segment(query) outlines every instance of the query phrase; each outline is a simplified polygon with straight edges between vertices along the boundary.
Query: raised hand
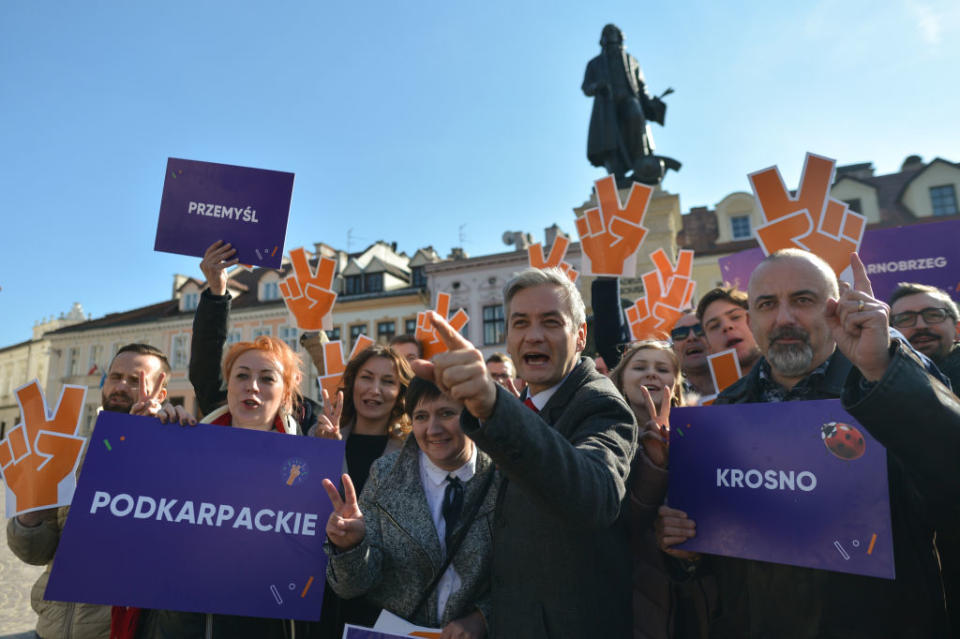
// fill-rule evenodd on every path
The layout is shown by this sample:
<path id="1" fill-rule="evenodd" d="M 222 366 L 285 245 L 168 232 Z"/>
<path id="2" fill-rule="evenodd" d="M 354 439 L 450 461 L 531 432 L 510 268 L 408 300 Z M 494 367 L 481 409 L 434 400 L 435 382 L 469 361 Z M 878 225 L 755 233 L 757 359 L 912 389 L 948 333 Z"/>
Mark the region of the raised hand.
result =
<path id="1" fill-rule="evenodd" d="M 826 310 L 827 320 L 838 348 L 861 372 L 868 381 L 877 381 L 882 378 L 890 363 L 889 306 L 873 297 L 873 290 L 865 268 L 856 253 L 849 255 L 854 283 L 852 288 L 845 282 L 840 283 L 841 294 L 838 300 L 828 300 Z"/>
<path id="2" fill-rule="evenodd" d="M 642 275 L 645 295 L 640 297 L 626 312 L 628 322 L 634 339 L 665 339 L 672 327 L 683 314 L 692 299 L 696 284 L 692 279 L 693 250 L 680 250 L 676 268 L 672 265 L 663 249 L 658 249 L 650 255 L 656 269 Z"/>
<path id="3" fill-rule="evenodd" d="M 569 241 L 566 237 L 557 236 L 551 248 L 549 256 L 545 259 L 543 253 L 543 244 L 539 242 L 528 247 L 528 256 L 530 267 L 541 269 L 554 267 L 559 268 L 565 273 L 572 282 L 575 282 L 579 276 L 579 272 L 574 269 L 572 265 L 564 261 L 565 256 L 569 245 Z"/>
<path id="4" fill-rule="evenodd" d="M 446 321 L 449 313 L 450 297 L 448 293 L 440 292 L 438 294 L 435 314 L 430 311 L 423 311 L 418 313 L 415 337 L 423 347 L 423 359 L 430 360 L 436 355 L 446 351 L 448 347 L 435 331 L 431 321 L 431 314 L 441 317 Z M 459 309 L 449 321 L 456 331 L 460 331 L 470 318 L 463 309 Z"/>
<path id="5" fill-rule="evenodd" d="M 330 315 L 337 296 L 332 287 L 336 263 L 333 259 L 320 258 L 315 274 L 311 268 L 303 248 L 297 248 L 289 252 L 294 272 L 279 283 L 279 290 L 289 310 L 293 314 L 300 329 L 306 331 L 322 330 L 326 322 L 330 329 L 332 319 Z"/>
<path id="6" fill-rule="evenodd" d="M 641 425 L 643 429 L 641 440 L 648 458 L 659 467 L 666 468 L 668 460 L 670 430 L 669 420 L 671 405 L 671 389 L 663 388 L 662 393 L 661 404 L 659 412 L 646 386 L 641 386 L 641 391 L 644 397 L 649 418 L 645 424 Z"/>
<path id="7" fill-rule="evenodd" d="M 445 626 L 439 636 L 439 639 L 481 639 L 486 636 L 486 623 L 484 617 L 477 609 L 470 614 L 452 621 Z"/>
<path id="8" fill-rule="evenodd" d="M 7 501 L 7 518 L 19 513 L 69 504 L 76 482 L 74 474 L 86 438 L 77 436 L 86 392 L 84 387 L 64 385 L 56 413 L 51 417 L 38 381 L 34 380 L 16 391 L 23 422 L 10 430 L 6 438 L 0 441 L 0 473 L 14 499 Z M 59 495 L 65 495 L 65 501 L 60 501 Z"/>
<path id="9" fill-rule="evenodd" d="M 200 266 L 212 294 L 221 296 L 227 293 L 227 282 L 226 269 L 237 264 L 239 259 L 232 259 L 236 253 L 231 244 L 218 240 L 207 248 L 202 259 Z"/>
<path id="10" fill-rule="evenodd" d="M 342 551 L 346 551 L 360 544 L 365 536 L 365 525 L 363 515 L 359 509 L 356 492 L 350 476 L 345 473 L 342 477 L 345 498 L 341 498 L 336 486 L 328 479 L 324 479 L 322 483 L 333 506 L 333 510 L 327 522 L 326 531 L 328 538 L 332 544 Z"/>
<path id="11" fill-rule="evenodd" d="M 461 401 L 469 412 L 479 419 L 487 419 L 492 412 L 496 399 L 496 384 L 487 369 L 483 354 L 461 335 L 453 325 L 435 313 L 430 312 L 432 316 L 430 320 L 434 331 L 443 344 L 446 351 L 435 356 L 431 361 L 417 360 L 413 363 L 415 374 L 433 382 L 446 394 L 454 399 Z"/>
<path id="12" fill-rule="evenodd" d="M 322 389 L 323 403 L 323 413 L 319 415 L 317 424 L 310 434 L 316 437 L 338 440 L 342 440 L 342 435 L 340 429 L 340 423 L 343 405 L 343 395 L 342 391 L 337 391 L 335 396 L 331 397 L 326 387 Z"/>
<path id="13" fill-rule="evenodd" d="M 683 511 L 663 505 L 658 510 L 658 516 L 654 524 L 654 528 L 658 545 L 662 551 L 680 559 L 694 560 L 699 558 L 699 553 L 671 548 L 672 546 L 682 543 L 696 536 L 696 525 L 694 521 L 688 518 L 687 514 Z"/>
<path id="14" fill-rule="evenodd" d="M 324 397 L 336 397 L 346 365 L 343 354 L 341 340 L 334 340 L 323 344 L 323 361 L 325 374 L 319 378 Z M 374 343 L 373 339 L 361 334 L 357 339 L 347 361 Z"/>
<path id="15" fill-rule="evenodd" d="M 599 206 L 585 211 L 583 216 L 576 219 L 576 227 L 581 240 L 582 251 L 589 260 L 588 272 L 594 275 L 613 276 L 632 276 L 625 267 L 636 252 L 647 233 L 647 229 L 642 225 L 653 190 L 650 186 L 633 183 L 625 206 L 621 206 L 614 175 L 595 181 L 595 189 Z"/>
<path id="16" fill-rule="evenodd" d="M 766 221 L 756 229 L 757 238 L 767 255 L 784 248 L 798 248 L 808 250 L 824 259 L 838 276 L 847 266 L 849 254 L 858 250 L 866 227 L 866 217 L 849 210 L 845 203 L 829 197 L 829 189 L 833 182 L 835 160 L 807 153 L 800 185 L 795 196 L 788 191 L 777 168 L 772 167 L 748 175 Z"/>

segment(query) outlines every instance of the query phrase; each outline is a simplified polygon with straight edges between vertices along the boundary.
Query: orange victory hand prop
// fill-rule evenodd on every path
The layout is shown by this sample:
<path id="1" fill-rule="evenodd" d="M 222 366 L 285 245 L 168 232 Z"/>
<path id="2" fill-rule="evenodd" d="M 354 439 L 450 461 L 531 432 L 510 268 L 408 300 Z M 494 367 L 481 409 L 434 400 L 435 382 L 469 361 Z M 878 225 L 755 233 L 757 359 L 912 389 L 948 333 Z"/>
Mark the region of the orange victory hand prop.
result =
<path id="1" fill-rule="evenodd" d="M 691 278 L 694 252 L 690 250 L 680 250 L 676 267 L 672 265 L 664 249 L 658 249 L 650 255 L 656 269 L 643 274 L 642 278 L 645 294 L 636 301 L 634 305 L 626 310 L 627 319 L 634 339 L 665 339 L 672 327 L 683 314 L 683 309 L 689 306 L 692 299 L 696 284 Z"/>
<path id="2" fill-rule="evenodd" d="M 51 415 L 38 381 L 34 380 L 15 391 L 24 421 L 12 429 L 4 440 L 0 440 L 0 468 L 7 491 L 6 514 L 8 518 L 25 512 L 68 505 L 72 499 L 76 484 L 76 472 L 85 438 L 76 435 L 79 428 L 86 391 L 86 387 L 65 385 L 55 412 Z"/>
<path id="3" fill-rule="evenodd" d="M 326 391 L 330 397 L 336 397 L 346 365 L 343 356 L 342 344 L 340 340 L 323 343 L 323 357 L 325 374 L 319 378 L 322 390 Z M 374 340 L 361 333 L 357 339 L 347 361 L 351 359 L 366 348 L 374 344 Z"/>
<path id="4" fill-rule="evenodd" d="M 429 360 L 435 355 L 447 351 L 447 346 L 437 335 L 431 321 L 429 311 L 422 311 L 418 313 L 415 337 L 421 344 L 423 349 L 423 358 Z M 439 292 L 435 310 L 442 318 L 447 319 L 449 312 L 450 297 L 449 293 Z M 459 309 L 448 321 L 458 333 L 468 321 L 469 317 L 463 309 Z"/>
<path id="5" fill-rule="evenodd" d="M 337 296 L 332 287 L 336 262 L 327 258 L 320 258 L 316 273 L 311 269 L 304 248 L 296 248 L 289 253 L 294 272 L 279 283 L 279 290 L 289 310 L 293 314 L 300 329 L 305 331 L 328 330 L 333 327 L 331 313 Z"/>
<path id="6" fill-rule="evenodd" d="M 633 183 L 625 205 L 621 205 L 614 177 L 608 176 L 595 182 L 595 189 L 599 206 L 585 211 L 583 216 L 576 219 L 576 226 L 581 242 L 586 273 L 599 276 L 633 276 L 636 266 L 636 252 L 647 233 L 643 221 L 653 190 L 650 186 Z"/>
<path id="7" fill-rule="evenodd" d="M 766 222 L 756 229 L 757 238 L 766 255 L 785 248 L 797 248 L 807 250 L 824 259 L 838 276 L 848 267 L 850 254 L 859 250 L 866 226 L 866 217 L 849 210 L 846 204 L 829 196 L 829 189 L 833 182 L 836 161 L 810 153 L 806 157 L 799 187 L 795 196 L 787 190 L 777 167 L 771 167 L 748 175 Z"/>
<path id="8" fill-rule="evenodd" d="M 539 242 L 528 247 L 528 253 L 529 263 L 531 267 L 541 269 L 553 267 L 559 268 L 569 277 L 572 282 L 575 282 L 579 276 L 579 272 L 574 269 L 572 265 L 564 261 L 565 256 L 570 242 L 567 238 L 557 236 L 551 248 L 549 256 L 545 259 L 543 253 L 543 244 Z"/>

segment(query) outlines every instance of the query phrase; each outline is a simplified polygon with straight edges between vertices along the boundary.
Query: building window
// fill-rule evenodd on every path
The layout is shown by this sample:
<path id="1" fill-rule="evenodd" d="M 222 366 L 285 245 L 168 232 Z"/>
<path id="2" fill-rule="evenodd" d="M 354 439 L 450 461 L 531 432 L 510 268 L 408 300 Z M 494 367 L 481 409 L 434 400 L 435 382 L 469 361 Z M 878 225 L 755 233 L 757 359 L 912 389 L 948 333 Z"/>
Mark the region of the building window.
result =
<path id="1" fill-rule="evenodd" d="M 732 238 L 735 240 L 742 239 L 747 239 L 751 238 L 750 220 L 749 216 L 738 216 L 736 217 L 731 217 Z"/>
<path id="2" fill-rule="evenodd" d="M 345 277 L 345 288 L 344 295 L 353 295 L 363 293 L 363 281 L 361 275 L 350 275 Z"/>
<path id="3" fill-rule="evenodd" d="M 862 207 L 862 201 L 858 198 L 854 198 L 852 199 L 843 201 L 847 204 L 849 210 L 855 212 L 859 214 L 863 214 Z"/>
<path id="4" fill-rule="evenodd" d="M 78 348 L 70 348 L 67 352 L 67 356 L 65 370 L 65 376 L 70 377 L 76 375 L 77 371 L 79 354 Z"/>
<path id="5" fill-rule="evenodd" d="M 426 287 L 427 283 L 427 275 L 426 277 L 424 266 L 417 266 L 412 268 L 412 285 L 416 287 Z"/>
<path id="6" fill-rule="evenodd" d="M 269 326 L 263 326 L 253 330 L 252 335 L 252 339 L 262 336 L 272 336 L 272 328 Z"/>
<path id="7" fill-rule="evenodd" d="M 405 334 L 410 335 L 415 335 L 417 325 L 417 321 L 416 317 L 411 319 L 406 319 L 404 323 L 405 327 Z"/>
<path id="8" fill-rule="evenodd" d="M 292 350 L 297 351 L 299 343 L 298 342 L 298 330 L 296 327 L 286 326 L 279 327 L 279 338 L 287 344 Z"/>
<path id="9" fill-rule="evenodd" d="M 229 330 L 227 337 L 226 343 L 228 346 L 238 342 L 242 340 L 242 331 L 239 329 Z"/>
<path id="10" fill-rule="evenodd" d="M 103 345 L 92 345 L 90 348 L 87 370 L 87 375 L 92 375 L 98 372 L 102 372 L 100 368 L 100 363 L 102 362 L 103 350 Z"/>
<path id="11" fill-rule="evenodd" d="M 350 347 L 351 349 L 355 343 L 360 334 L 367 335 L 367 324 L 358 324 L 350 327 Z"/>
<path id="12" fill-rule="evenodd" d="M 956 193 L 955 189 L 953 185 L 943 185 L 930 188 L 930 197 L 934 216 L 941 216 L 954 215 L 958 213 L 958 207 Z"/>
<path id="13" fill-rule="evenodd" d="M 187 367 L 189 361 L 190 345 L 190 335 L 186 334 L 173 336 L 171 352 L 171 367 L 175 369 L 183 369 Z"/>
<path id="14" fill-rule="evenodd" d="M 383 291 L 383 273 L 369 273 L 364 275 L 364 292 L 369 293 Z"/>
<path id="15" fill-rule="evenodd" d="M 377 331 L 378 341 L 382 343 L 387 343 L 396 335 L 396 323 L 393 321 L 387 321 L 377 323 Z"/>
<path id="16" fill-rule="evenodd" d="M 184 311 L 193 310 L 197 309 L 199 298 L 199 293 L 187 293 L 183 295 L 183 302 L 182 307 Z"/>
<path id="17" fill-rule="evenodd" d="M 501 344 L 504 340 L 504 330 L 505 326 L 503 305 L 492 305 L 483 307 L 483 333 L 484 345 Z"/>
<path id="18" fill-rule="evenodd" d="M 331 341 L 335 341 L 340 339 L 341 331 L 339 326 L 332 329 L 333 330 L 326 331 L 328 339 Z"/>
<path id="19" fill-rule="evenodd" d="M 266 301 L 279 299 L 280 295 L 279 296 L 278 281 L 265 282 L 262 287 L 262 293 L 261 297 L 262 301 Z"/>

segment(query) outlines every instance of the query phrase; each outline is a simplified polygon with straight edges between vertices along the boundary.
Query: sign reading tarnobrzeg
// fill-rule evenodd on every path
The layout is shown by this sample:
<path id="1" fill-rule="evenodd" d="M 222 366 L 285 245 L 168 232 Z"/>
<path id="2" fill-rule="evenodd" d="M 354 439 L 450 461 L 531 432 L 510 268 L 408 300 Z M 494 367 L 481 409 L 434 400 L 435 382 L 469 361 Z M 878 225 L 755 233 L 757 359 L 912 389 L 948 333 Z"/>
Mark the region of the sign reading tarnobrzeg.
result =
<path id="1" fill-rule="evenodd" d="M 172 158 L 168 158 L 154 250 L 201 257 L 209 246 L 218 240 L 230 243 L 237 251 L 236 258 L 243 264 L 274 268 L 280 268 L 294 179 L 293 173 Z"/>
<path id="2" fill-rule="evenodd" d="M 327 561 L 322 549 L 326 523 L 332 508 L 321 481 L 339 476 L 343 458 L 343 442 L 203 424 L 192 427 L 161 425 L 157 419 L 102 411 L 93 432 L 45 596 L 52 600 L 224 614 L 315 620 L 320 616 Z"/>

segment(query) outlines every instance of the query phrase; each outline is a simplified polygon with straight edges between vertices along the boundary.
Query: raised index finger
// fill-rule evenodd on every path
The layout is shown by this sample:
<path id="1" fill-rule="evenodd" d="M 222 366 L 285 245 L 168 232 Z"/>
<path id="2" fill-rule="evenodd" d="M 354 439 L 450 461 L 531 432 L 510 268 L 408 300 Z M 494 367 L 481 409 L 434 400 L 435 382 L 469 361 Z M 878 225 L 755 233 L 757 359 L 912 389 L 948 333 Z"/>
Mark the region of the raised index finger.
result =
<path id="1" fill-rule="evenodd" d="M 461 350 L 468 350 L 473 349 L 473 345 L 467 340 L 442 317 L 433 311 L 430 311 L 430 321 L 437 335 L 450 351 Z"/>
<path id="2" fill-rule="evenodd" d="M 872 286 L 870 281 L 864 264 L 856 253 L 851 253 L 851 257 L 850 261 L 853 274 L 854 288 L 856 291 L 865 293 L 874 298 Z"/>

